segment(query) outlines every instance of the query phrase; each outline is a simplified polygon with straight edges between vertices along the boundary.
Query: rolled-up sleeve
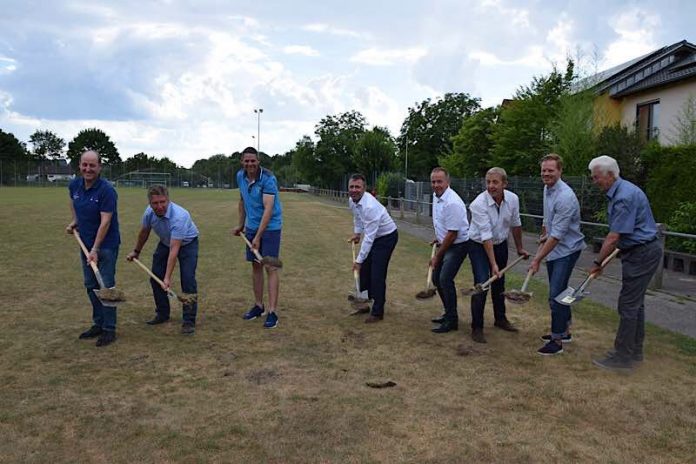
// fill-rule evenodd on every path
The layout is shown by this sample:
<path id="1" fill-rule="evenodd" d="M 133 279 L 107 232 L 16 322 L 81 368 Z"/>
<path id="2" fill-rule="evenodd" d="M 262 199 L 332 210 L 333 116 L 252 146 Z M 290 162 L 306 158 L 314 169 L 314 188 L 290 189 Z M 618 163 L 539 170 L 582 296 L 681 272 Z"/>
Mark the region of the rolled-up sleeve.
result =
<path id="1" fill-rule="evenodd" d="M 516 200 L 511 201 L 511 227 L 518 227 L 522 226 L 521 221 L 519 203 L 519 199 L 514 199 Z"/>

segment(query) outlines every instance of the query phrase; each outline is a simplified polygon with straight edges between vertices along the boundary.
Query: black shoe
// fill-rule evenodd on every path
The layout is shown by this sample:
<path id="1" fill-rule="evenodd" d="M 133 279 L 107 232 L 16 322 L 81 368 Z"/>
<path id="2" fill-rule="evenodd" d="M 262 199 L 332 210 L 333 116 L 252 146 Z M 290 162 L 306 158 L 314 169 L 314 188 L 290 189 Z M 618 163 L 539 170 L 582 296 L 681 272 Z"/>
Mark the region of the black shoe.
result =
<path id="1" fill-rule="evenodd" d="M 79 339 L 89 339 L 97 337 L 102 334 L 103 330 L 102 328 L 95 325 L 94 324 L 91 328 L 79 335 Z"/>
<path id="2" fill-rule="evenodd" d="M 112 343 L 116 340 L 116 337 L 115 332 L 109 331 L 103 331 L 103 332 L 99 337 L 97 340 L 96 345 L 97 347 L 106 346 Z"/>
<path id="3" fill-rule="evenodd" d="M 446 320 L 445 316 L 443 315 L 435 318 L 431 318 L 431 322 L 437 324 L 441 324 L 445 322 Z"/>
<path id="4" fill-rule="evenodd" d="M 602 359 L 593 359 L 592 362 L 597 366 L 604 369 L 616 372 L 623 372 L 625 373 L 630 372 L 635 368 L 634 362 L 627 358 L 620 357 L 616 354 L 610 354 Z"/>
<path id="5" fill-rule="evenodd" d="M 165 317 L 158 314 L 153 318 L 153 319 L 146 322 L 146 324 L 151 325 L 158 325 L 166 322 L 169 321 L 169 317 Z"/>
<path id="6" fill-rule="evenodd" d="M 483 329 L 481 328 L 473 328 L 471 336 L 473 341 L 479 343 L 487 343 L 483 333 Z"/>
<path id="7" fill-rule="evenodd" d="M 458 330 L 458 323 L 448 322 L 450 321 L 444 321 L 444 322 L 440 324 L 440 326 L 432 329 L 433 334 L 434 333 L 445 333 Z"/>
<path id="8" fill-rule="evenodd" d="M 185 335 L 191 335 L 195 333 L 195 325 L 191 322 L 184 322 L 182 325 L 181 329 L 181 333 Z"/>
<path id="9" fill-rule="evenodd" d="M 506 319 L 505 319 L 501 321 L 495 321 L 494 326 L 508 332 L 518 332 L 519 330 Z"/>

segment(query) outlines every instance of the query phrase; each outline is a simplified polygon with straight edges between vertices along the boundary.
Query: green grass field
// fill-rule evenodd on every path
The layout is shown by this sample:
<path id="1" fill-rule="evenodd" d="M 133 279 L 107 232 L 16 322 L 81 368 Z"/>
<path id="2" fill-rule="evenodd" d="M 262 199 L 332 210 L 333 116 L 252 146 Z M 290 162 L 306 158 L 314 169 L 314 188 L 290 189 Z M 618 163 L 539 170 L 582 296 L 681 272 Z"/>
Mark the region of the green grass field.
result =
<path id="1" fill-rule="evenodd" d="M 345 241 L 352 229 L 350 212 L 305 195 L 285 194 L 279 328 L 264 331 L 261 321 L 244 322 L 240 316 L 252 303 L 249 265 L 244 262 L 242 241 L 228 232 L 236 223 L 237 191 L 179 189 L 172 192 L 172 199 L 190 210 L 201 231 L 199 267 L 199 321 L 195 337 L 179 335 L 180 309 L 173 306 L 174 322 L 153 328 L 144 324 L 154 313 L 148 278 L 124 257 L 132 247 L 146 201 L 144 189 L 119 190 L 122 245 L 116 283 L 129 298 L 119 309 L 118 342 L 104 349 L 76 337 L 90 325 L 90 310 L 82 283 L 77 245 L 63 230 L 69 219 L 67 188 L 0 188 L 0 294 L 4 318 L 0 335 L 0 463 L 155 463 L 178 462 L 255 463 L 455 463 L 622 462 L 680 463 L 696 461 L 696 346 L 693 340 L 649 326 L 644 366 L 632 376 L 620 376 L 594 368 L 589 359 L 611 346 L 617 317 L 609 310 L 584 301 L 575 309 L 574 341 L 561 356 L 546 358 L 535 353 L 550 322 L 543 285 L 536 283 L 534 302 L 522 307 L 509 307 L 509 317 L 522 331 L 514 335 L 493 329 L 490 308 L 486 310 L 488 344 L 474 347 L 468 340 L 468 302 L 460 299 L 461 331 L 442 335 L 431 334 L 429 319 L 440 312 L 437 298 L 421 303 L 413 297 L 424 285 L 429 246 L 403 233 L 391 263 L 386 317 L 383 323 L 368 325 L 350 314 L 346 296 L 352 285 L 350 248 Z M 468 260 L 458 278 L 459 288 L 471 284 Z M 396 381 L 395 388 L 371 389 L 365 382 Z M 141 257 L 147 264 L 156 243 L 152 237 Z M 508 287 L 520 287 L 520 279 L 511 276 Z M 466 357 L 457 354 L 460 344 L 470 351 Z"/>

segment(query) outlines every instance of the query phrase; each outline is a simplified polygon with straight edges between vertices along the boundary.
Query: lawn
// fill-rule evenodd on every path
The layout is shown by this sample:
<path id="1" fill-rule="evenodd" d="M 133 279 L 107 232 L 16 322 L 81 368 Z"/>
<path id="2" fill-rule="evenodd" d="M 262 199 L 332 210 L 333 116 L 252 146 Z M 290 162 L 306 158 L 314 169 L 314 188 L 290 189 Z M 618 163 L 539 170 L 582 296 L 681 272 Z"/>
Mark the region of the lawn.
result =
<path id="1" fill-rule="evenodd" d="M 492 328 L 490 307 L 486 314 L 487 345 L 472 346 L 468 339 L 468 302 L 460 298 L 461 331 L 442 335 L 431 334 L 429 320 L 440 312 L 437 299 L 419 303 L 413 296 L 424 287 L 429 246 L 403 232 L 391 263 L 385 321 L 368 326 L 351 313 L 345 297 L 352 284 L 350 248 L 345 241 L 352 229 L 349 211 L 302 194 L 285 194 L 279 328 L 264 331 L 261 321 L 244 322 L 240 315 L 252 304 L 249 265 L 244 262 L 242 241 L 228 232 L 236 223 L 237 191 L 177 189 L 171 199 L 190 210 L 201 231 L 199 267 L 199 322 L 194 337 L 179 335 L 181 309 L 173 307 L 174 322 L 153 328 L 143 323 L 154 315 L 148 277 L 124 257 L 132 247 L 146 199 L 144 189 L 119 190 L 122 243 L 116 281 L 129 300 L 119 308 L 118 341 L 105 349 L 76 338 L 90 323 L 90 311 L 82 283 L 77 245 L 63 230 L 69 219 L 67 188 L 0 188 L 1 263 L 0 292 L 4 313 L 0 342 L 0 463 L 132 463 L 139 462 L 304 463 L 621 462 L 682 463 L 696 461 L 696 345 L 693 340 L 649 326 L 645 362 L 637 373 L 624 377 L 594 368 L 589 359 L 610 347 L 617 317 L 609 310 L 583 300 L 575 310 L 573 340 L 563 355 L 546 359 L 534 353 L 550 323 L 543 285 L 534 282 L 535 297 L 529 305 L 509 307 L 509 317 L 522 331 L 514 335 Z M 468 260 L 458 278 L 459 288 L 471 284 Z M 365 382 L 396 382 L 394 388 L 372 389 Z M 155 244 L 152 237 L 141 257 L 148 264 Z M 511 276 L 508 287 L 520 287 L 520 279 Z M 468 354 L 457 354 L 461 344 Z"/>

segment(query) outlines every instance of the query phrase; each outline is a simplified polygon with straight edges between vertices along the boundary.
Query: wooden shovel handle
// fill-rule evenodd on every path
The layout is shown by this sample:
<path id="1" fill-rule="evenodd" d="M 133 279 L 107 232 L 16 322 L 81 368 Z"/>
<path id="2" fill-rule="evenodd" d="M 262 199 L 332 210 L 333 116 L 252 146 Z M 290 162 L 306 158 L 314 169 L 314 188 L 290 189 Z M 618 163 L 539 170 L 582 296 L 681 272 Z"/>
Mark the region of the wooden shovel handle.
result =
<path id="1" fill-rule="evenodd" d="M 131 260 L 139 266 L 154 280 L 161 286 L 164 287 L 164 282 L 158 277 L 146 266 L 140 261 L 135 257 Z M 170 287 L 167 291 L 170 295 L 178 299 L 178 297 Z"/>
<path id="2" fill-rule="evenodd" d="M 528 271 L 522 286 L 520 290 L 521 292 L 525 292 L 527 288 L 529 282 L 533 274 L 533 272 L 531 269 Z"/>
<path id="3" fill-rule="evenodd" d="M 621 250 L 617 248 L 614 251 L 603 260 L 600 266 L 600 269 L 604 269 L 612 259 L 616 257 Z M 596 278 L 597 274 L 596 272 L 590 275 L 591 278 Z"/>
<path id="4" fill-rule="evenodd" d="M 99 284 L 100 288 L 105 288 L 105 286 L 99 270 L 95 262 L 89 260 L 89 254 L 90 254 L 76 229 L 73 229 L 73 234 L 84 254 L 88 263 L 92 269 Z"/>
<path id="5" fill-rule="evenodd" d="M 263 259 L 258 250 L 255 249 L 246 237 L 243 232 L 239 234 L 241 235 L 240 236 L 255 256 L 257 261 L 261 264 Z"/>
<path id="6" fill-rule="evenodd" d="M 527 257 L 523 255 L 521 256 L 520 256 L 511 263 L 501 270 L 498 272 L 502 275 L 517 264 L 522 260 L 526 258 Z M 490 285 L 490 284 L 498 279 L 498 275 L 494 275 L 491 277 L 480 286 L 485 287 L 486 287 Z"/>
<path id="7" fill-rule="evenodd" d="M 433 270 L 432 265 L 429 264 L 429 265 L 426 284 L 427 288 L 431 288 L 433 284 L 432 281 L 432 276 Z M 437 247 L 437 243 L 433 243 L 432 245 L 432 249 L 430 257 L 431 261 L 435 255 Z"/>
<path id="8" fill-rule="evenodd" d="M 353 272 L 356 288 L 357 293 L 359 294 L 360 292 L 359 279 L 359 275 L 358 271 L 354 269 Z M 355 242 L 351 240 L 351 247 L 352 253 L 353 263 L 355 263 L 356 257 L 356 246 Z"/>

